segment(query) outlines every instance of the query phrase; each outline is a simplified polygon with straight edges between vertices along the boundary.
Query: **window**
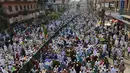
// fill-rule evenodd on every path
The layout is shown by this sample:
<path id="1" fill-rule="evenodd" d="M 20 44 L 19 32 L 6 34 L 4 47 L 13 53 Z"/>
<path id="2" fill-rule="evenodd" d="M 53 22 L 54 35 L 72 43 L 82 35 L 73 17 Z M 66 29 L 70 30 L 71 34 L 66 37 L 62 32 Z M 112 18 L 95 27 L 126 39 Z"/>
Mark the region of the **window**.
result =
<path id="1" fill-rule="evenodd" d="M 36 8 L 38 8 L 38 5 L 36 5 Z"/>
<path id="2" fill-rule="evenodd" d="M 33 7 L 34 5 L 34 10 L 36 8 L 34 3 Z"/>
<path id="3" fill-rule="evenodd" d="M 130 1 L 128 0 L 127 0 L 126 4 L 126 8 L 128 8 L 128 4 L 130 4 L 128 2 Z"/>
<path id="4" fill-rule="evenodd" d="M 16 4 L 15 7 L 16 11 L 18 11 L 18 6 Z"/>
<path id="5" fill-rule="evenodd" d="M 30 9 L 29 5 L 27 5 L 27 8 Z"/>
<path id="6" fill-rule="evenodd" d="M 24 10 L 26 10 L 26 5 L 24 5 Z"/>
<path id="7" fill-rule="evenodd" d="M 56 2 L 56 0 L 52 0 L 55 2 Z"/>
<path id="8" fill-rule="evenodd" d="M 48 2 L 48 0 L 45 0 L 45 2 Z"/>
<path id="9" fill-rule="evenodd" d="M 9 12 L 10 12 L 14 11 L 12 10 L 12 6 L 8 6 Z"/>
<path id="10" fill-rule="evenodd" d="M 31 10 L 33 8 L 31 4 Z"/>
<path id="11" fill-rule="evenodd" d="M 23 10 L 22 5 L 20 5 L 20 10 Z"/>

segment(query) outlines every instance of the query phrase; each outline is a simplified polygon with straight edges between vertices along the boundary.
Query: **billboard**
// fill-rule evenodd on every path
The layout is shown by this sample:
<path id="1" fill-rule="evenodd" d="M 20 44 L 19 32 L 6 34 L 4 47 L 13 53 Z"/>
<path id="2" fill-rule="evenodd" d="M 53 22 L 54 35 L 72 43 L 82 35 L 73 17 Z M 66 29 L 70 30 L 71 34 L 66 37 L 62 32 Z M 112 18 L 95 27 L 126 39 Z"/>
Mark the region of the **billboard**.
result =
<path id="1" fill-rule="evenodd" d="M 120 13 L 122 13 L 124 9 L 124 5 L 125 1 L 124 0 L 120 0 Z"/>
<path id="2" fill-rule="evenodd" d="M 125 4 L 124 0 L 120 0 L 121 5 L 120 3 L 121 6 L 120 6 L 123 10 L 124 6 L 124 2 Z"/>

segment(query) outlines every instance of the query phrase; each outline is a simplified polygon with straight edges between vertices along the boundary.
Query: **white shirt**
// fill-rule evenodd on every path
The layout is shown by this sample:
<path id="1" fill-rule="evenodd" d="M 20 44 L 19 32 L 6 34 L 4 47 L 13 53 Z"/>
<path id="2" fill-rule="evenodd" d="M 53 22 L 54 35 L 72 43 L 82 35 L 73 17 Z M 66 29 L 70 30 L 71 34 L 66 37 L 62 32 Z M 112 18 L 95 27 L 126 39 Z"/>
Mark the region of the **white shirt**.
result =
<path id="1" fill-rule="evenodd" d="M 12 52 L 12 46 L 13 45 L 9 44 L 9 48 L 12 54 L 13 50 Z"/>
<path id="2" fill-rule="evenodd" d="M 98 38 L 95 38 L 95 42 L 97 45 L 98 41 Z"/>
<path id="3" fill-rule="evenodd" d="M 0 61 L 1 65 L 5 66 L 5 59 L 1 59 Z"/>
<path id="4" fill-rule="evenodd" d="M 40 72 L 41 71 L 43 70 L 43 63 L 39 63 Z"/>
<path id="5" fill-rule="evenodd" d="M 97 52 L 95 48 L 93 52 L 94 56 L 98 55 L 97 54 Z"/>
<path id="6" fill-rule="evenodd" d="M 10 64 L 8 67 L 9 71 L 12 71 L 12 66 Z"/>
<path id="7" fill-rule="evenodd" d="M 6 53 L 7 49 L 7 46 L 5 44 L 4 46 L 4 50 Z"/>
<path id="8" fill-rule="evenodd" d="M 111 71 L 111 73 L 116 73 L 116 69 L 114 68 L 112 68 Z"/>
<path id="9" fill-rule="evenodd" d="M 71 70 L 73 69 L 70 69 L 70 73 L 76 73 L 76 70 L 75 69 Z"/>
<path id="10" fill-rule="evenodd" d="M 58 67 L 57 69 L 56 67 L 52 70 L 57 73 L 58 71 Z"/>
<path id="11" fill-rule="evenodd" d="M 114 34 L 113 38 L 116 39 L 118 37 Z"/>
<path id="12" fill-rule="evenodd" d="M 100 64 L 99 61 L 96 61 L 95 64 L 96 65 L 98 66 Z"/>
<path id="13" fill-rule="evenodd" d="M 124 43 L 125 42 L 121 40 L 120 43 L 121 47 L 122 47 Z"/>
<path id="14" fill-rule="evenodd" d="M 80 69 L 84 71 L 86 70 L 86 67 L 85 66 L 81 66 L 81 68 Z"/>
<path id="15" fill-rule="evenodd" d="M 92 67 L 91 66 L 91 63 L 87 63 L 88 68 Z"/>
<path id="16" fill-rule="evenodd" d="M 115 40 L 115 46 L 117 46 L 119 41 L 117 40 Z"/>
<path id="17" fill-rule="evenodd" d="M 16 49 L 16 43 L 13 43 L 13 48 Z"/>
<path id="18" fill-rule="evenodd" d="M 80 71 L 80 73 L 87 73 L 84 71 Z"/>
<path id="19" fill-rule="evenodd" d="M 103 46 L 103 52 L 106 52 L 107 46 L 105 43 Z"/>
<path id="20" fill-rule="evenodd" d="M 4 69 L 2 69 L 2 73 L 9 73 Z"/>

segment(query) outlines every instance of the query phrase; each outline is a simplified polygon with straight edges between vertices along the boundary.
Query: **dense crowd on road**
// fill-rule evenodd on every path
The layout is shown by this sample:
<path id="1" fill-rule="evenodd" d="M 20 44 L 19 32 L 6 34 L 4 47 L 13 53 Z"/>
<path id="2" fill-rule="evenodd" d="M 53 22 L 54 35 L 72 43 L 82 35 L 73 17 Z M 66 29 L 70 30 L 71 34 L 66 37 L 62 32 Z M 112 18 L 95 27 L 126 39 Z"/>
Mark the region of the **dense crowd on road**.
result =
<path id="1" fill-rule="evenodd" d="M 1 42 L 0 49 L 0 72 L 6 73 L 10 73 L 17 72 L 17 70 L 18 70 L 28 61 L 32 58 L 33 54 L 37 52 L 37 51 L 41 46 L 45 40 L 46 40 L 50 37 L 52 36 L 52 32 L 54 32 L 58 30 L 62 25 L 72 19 L 70 18 L 72 17 L 76 14 L 71 14 L 74 12 L 68 12 L 68 11 L 64 13 L 59 19 L 50 21 L 49 24 L 45 25 L 47 24 L 35 24 L 25 25 L 24 23 L 17 26 L 13 27 L 13 33 L 11 34 L 6 33 L 8 32 L 0 33 L 0 38 L 1 36 L 0 41 Z M 48 37 L 45 36 L 44 31 L 44 26 L 47 29 L 48 33 L 47 32 L 48 36 Z M 68 15 L 65 14 L 67 13 Z"/>
<path id="2" fill-rule="evenodd" d="M 34 72 L 39 71 L 42 73 L 49 73 L 47 72 L 54 73 L 124 73 L 124 71 L 126 68 L 124 62 L 124 58 L 122 58 L 126 55 L 124 53 L 126 48 L 127 50 L 128 46 L 128 39 L 127 35 L 124 30 L 121 26 L 116 25 L 116 23 L 112 23 L 111 22 L 112 26 L 96 26 L 97 24 L 97 20 L 95 19 L 90 15 L 91 16 L 80 16 L 76 18 L 67 27 L 60 32 L 59 36 L 53 39 L 52 40 L 50 44 L 46 47 L 49 50 L 45 53 L 42 53 L 41 59 L 39 60 L 31 71 L 31 73 L 36 73 Z M 111 58 L 113 59 L 113 63 L 110 63 L 109 58 Z"/>
<path id="3" fill-rule="evenodd" d="M 73 20 L 63 29 L 62 30 L 57 37 L 53 38 L 49 44 L 45 47 L 42 50 L 47 49 L 47 51 L 42 51 L 40 60 L 38 61 L 36 60 L 34 64 L 34 68 L 32 68 L 30 73 L 38 73 L 36 72 L 45 73 L 123 73 L 126 68 L 124 63 L 125 51 L 127 48 L 128 50 L 128 57 L 130 52 L 130 48 L 128 44 L 128 36 L 125 30 L 120 26 L 116 24 L 118 23 L 111 23 L 111 26 L 97 26 L 97 24 L 98 20 L 90 14 L 82 14 Z M 37 51 L 42 44 L 45 39 L 49 39 L 45 36 L 44 32 L 44 28 L 40 25 L 26 25 L 22 24 L 13 28 L 13 34 L 9 35 L 8 33 L 0 34 L 2 45 L 0 45 L 0 72 L 5 73 L 15 73 L 28 61 L 32 58 L 33 54 Z M 60 19 L 50 21 L 48 25 L 44 25 L 47 29 L 49 37 L 53 35 L 52 33 L 56 32 L 59 28 L 70 20 L 76 15 L 75 12 L 67 12 L 62 15 Z M 109 58 L 113 58 L 113 63 L 110 63 Z"/>

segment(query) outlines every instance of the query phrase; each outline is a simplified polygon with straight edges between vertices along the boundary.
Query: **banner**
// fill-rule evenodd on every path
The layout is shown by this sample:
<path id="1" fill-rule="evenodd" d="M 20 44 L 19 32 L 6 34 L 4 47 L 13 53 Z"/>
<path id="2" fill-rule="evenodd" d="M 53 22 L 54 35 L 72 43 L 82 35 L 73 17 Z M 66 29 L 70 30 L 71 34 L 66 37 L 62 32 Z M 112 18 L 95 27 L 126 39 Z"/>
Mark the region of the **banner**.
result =
<path id="1" fill-rule="evenodd" d="M 120 12 L 122 12 L 124 8 L 124 2 L 125 4 L 124 0 L 120 0 Z"/>
<path id="2" fill-rule="evenodd" d="M 123 8 L 124 10 L 124 2 L 125 4 L 124 0 L 120 0 L 121 2 L 120 1 L 121 5 L 120 4 L 122 10 Z"/>

